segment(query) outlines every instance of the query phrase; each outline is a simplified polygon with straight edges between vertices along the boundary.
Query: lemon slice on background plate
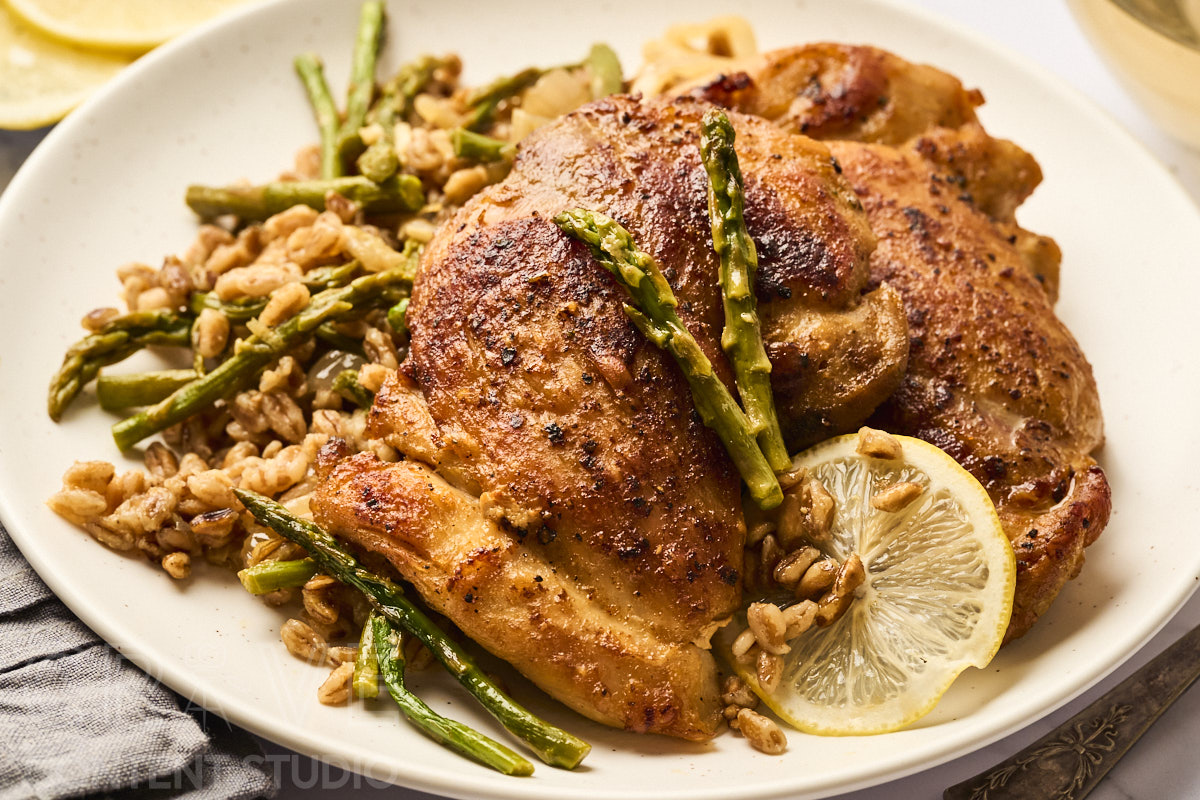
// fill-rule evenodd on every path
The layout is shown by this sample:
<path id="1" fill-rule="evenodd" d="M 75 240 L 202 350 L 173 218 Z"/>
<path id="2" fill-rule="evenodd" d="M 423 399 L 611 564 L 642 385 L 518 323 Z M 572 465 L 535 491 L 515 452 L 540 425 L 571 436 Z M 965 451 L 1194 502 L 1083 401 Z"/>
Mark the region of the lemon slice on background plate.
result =
<path id="1" fill-rule="evenodd" d="M 859 434 L 833 438 L 795 456 L 793 463 L 821 481 L 836 502 L 830 537 L 818 547 L 840 562 L 857 552 L 867 574 L 846 614 L 825 628 L 812 628 L 791 641 L 779 687 L 771 694 L 760 689 L 752 667 L 736 663 L 729 648 L 745 623 L 744 617 L 722 630 L 716 643 L 739 674 L 780 718 L 803 732 L 827 735 L 876 734 L 900 729 L 928 713 L 965 667 L 985 667 L 1000 647 L 1010 618 L 1015 580 L 1015 558 L 992 503 L 982 486 L 946 453 L 919 439 L 895 436 L 903 451 L 900 459 L 875 458 L 858 453 Z M 920 496 L 898 511 L 881 511 L 870 502 L 879 492 L 900 482 L 912 482 L 924 488 Z"/>
<path id="2" fill-rule="evenodd" d="M 13 12 L 29 24 L 49 35 L 80 46 L 138 52 L 146 51 L 177 35 L 192 26 L 249 0 L 4 0 Z"/>
<path id="3" fill-rule="evenodd" d="M 25 24 L 0 5 L 0 128 L 26 130 L 44 126 L 56 121 L 81 102 L 88 94 L 115 75 L 133 60 L 131 56 L 86 51 L 46 37 Z"/>

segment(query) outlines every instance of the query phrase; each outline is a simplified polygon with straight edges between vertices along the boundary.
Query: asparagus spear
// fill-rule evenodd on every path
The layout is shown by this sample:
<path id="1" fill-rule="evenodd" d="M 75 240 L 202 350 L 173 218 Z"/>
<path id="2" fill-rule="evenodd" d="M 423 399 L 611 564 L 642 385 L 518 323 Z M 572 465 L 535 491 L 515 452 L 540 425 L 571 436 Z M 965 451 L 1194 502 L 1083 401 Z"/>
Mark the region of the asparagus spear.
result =
<path id="1" fill-rule="evenodd" d="M 312 522 L 298 518 L 270 499 L 249 491 L 234 489 L 236 496 L 259 523 L 305 548 L 324 572 L 363 592 L 382 617 L 420 639 L 440 663 L 491 713 L 511 732 L 529 745 L 542 760 L 551 765 L 572 768 L 578 765 L 591 749 L 587 743 L 535 716 L 519 705 L 483 674 L 472 658 L 405 597 L 399 586 L 362 568 L 354 557 L 334 538 Z"/>
<path id="2" fill-rule="evenodd" d="M 483 87 L 478 88 L 468 96 L 466 102 L 470 110 L 463 126 L 467 130 L 478 131 L 486 127 L 491 122 L 497 106 L 503 101 L 520 93 L 537 81 L 543 73 L 541 69 L 530 67 L 510 76 L 504 76 Z"/>
<path id="3" fill-rule="evenodd" d="M 444 59 L 428 55 L 424 55 L 400 68 L 394 76 L 384 86 L 383 95 L 369 116 L 382 125 L 385 121 L 384 116 L 389 114 L 391 123 L 406 117 L 411 110 L 414 99 L 429 83 L 438 69 L 448 62 Z"/>
<path id="4" fill-rule="evenodd" d="M 275 561 L 264 561 L 239 571 L 237 575 L 244 588 L 250 593 L 256 595 L 263 595 L 280 589 L 301 587 L 317 573 L 317 566 L 311 558 Z"/>
<path id="5" fill-rule="evenodd" d="M 437 69 L 445 63 L 443 59 L 427 56 L 423 56 L 415 61 L 405 65 L 384 86 L 381 97 L 368 113 L 368 120 L 380 125 L 381 137 L 368 147 L 358 160 L 358 166 L 361 173 L 374 181 L 382 181 L 394 174 L 400 168 L 400 157 L 395 148 L 394 129 L 396 122 L 405 119 L 412 109 L 414 99 L 428 84 Z"/>
<path id="6" fill-rule="evenodd" d="M 344 287 L 329 289 L 313 297 L 304 309 L 261 336 L 255 335 L 236 343 L 233 355 L 209 373 L 178 390 L 160 402 L 113 426 L 113 436 L 119 448 L 127 449 L 142 439 L 181 421 L 249 384 L 262 369 L 307 339 L 326 321 L 340 321 L 360 316 L 378 305 L 389 288 L 410 283 L 412 277 L 401 269 L 362 276 Z"/>
<path id="7" fill-rule="evenodd" d="M 533 764 L 507 747 L 459 722 L 443 717 L 435 712 L 405 687 L 403 674 L 405 665 L 400 634 L 384 617 L 376 617 L 370 622 L 380 673 L 390 694 L 408 720 L 423 733 L 435 741 L 503 774 L 525 776 L 532 774 L 534 770 Z"/>
<path id="8" fill-rule="evenodd" d="M 616 53 L 607 44 L 598 43 L 593 45 L 584 64 L 588 70 L 591 78 L 591 93 L 593 100 L 624 91 L 622 69 Z"/>
<path id="9" fill-rule="evenodd" d="M 361 265 L 355 258 L 341 265 L 332 265 L 313 269 L 304 274 L 301 280 L 310 291 L 320 291 L 345 285 L 350 282 Z"/>
<path id="10" fill-rule="evenodd" d="M 309 53 L 296 56 L 293 63 L 295 71 L 302 81 L 314 113 L 320 135 L 321 177 L 327 179 L 336 178 L 343 174 L 338 153 L 339 142 L 340 116 L 325 78 L 322 63 L 316 55 Z"/>
<path id="11" fill-rule="evenodd" d="M 218 310 L 232 322 L 245 322 L 259 315 L 266 306 L 268 298 L 245 298 L 229 301 L 221 301 L 214 292 L 193 292 L 189 299 L 189 309 L 193 314 L 198 315 L 207 308 Z"/>
<path id="12" fill-rule="evenodd" d="M 332 382 L 331 389 L 361 408 L 370 409 L 374 400 L 374 394 L 359 383 L 358 378 L 358 369 L 346 369 L 339 373 Z"/>
<path id="13" fill-rule="evenodd" d="M 121 375 L 110 375 L 102 374 L 97 378 L 96 393 L 100 408 L 111 411 L 153 404 L 168 396 L 176 390 L 197 378 L 197 372 L 192 369 L 176 369 Z"/>
<path id="14" fill-rule="evenodd" d="M 66 352 L 61 366 L 51 380 L 48 399 L 48 411 L 51 418 L 58 422 L 68 406 L 86 384 L 95 378 L 101 368 L 121 361 L 149 345 L 187 346 L 190 342 L 192 318 L 167 311 L 133 312 L 116 318 L 100 329 L 75 343 Z"/>
<path id="15" fill-rule="evenodd" d="M 197 315 L 207 308 L 219 311 L 232 322 L 243 323 L 259 315 L 266 306 L 268 298 L 242 298 L 223 302 L 212 292 L 192 292 L 188 305 L 191 313 Z M 352 260 L 344 264 L 322 267 L 311 270 L 303 276 L 302 281 L 311 292 L 319 292 L 326 289 L 347 285 L 361 265 L 357 260 Z"/>
<path id="16" fill-rule="evenodd" d="M 384 35 L 384 3 L 375 0 L 362 4 L 359 25 L 352 57 L 351 77 L 347 95 L 345 119 L 337 135 L 337 154 L 340 169 L 353 162 L 362 151 L 363 147 L 359 131 L 364 125 L 375 89 L 375 66 Z"/>
<path id="17" fill-rule="evenodd" d="M 362 341 L 338 332 L 333 324 L 327 323 L 317 328 L 313 336 L 333 349 L 359 354 L 363 354 Z"/>
<path id="18" fill-rule="evenodd" d="M 357 167 L 362 175 L 375 182 L 383 182 L 395 174 L 400 167 L 400 159 L 390 135 L 382 136 L 368 147 L 357 159 Z"/>
<path id="19" fill-rule="evenodd" d="M 372 610 L 368 615 L 361 632 L 351 685 L 355 697 L 362 698 L 374 698 L 378 696 L 379 666 L 372 623 L 379 616 Z"/>
<path id="20" fill-rule="evenodd" d="M 617 222 L 597 212 L 577 209 L 559 213 L 554 220 L 563 231 L 587 245 L 598 262 L 624 286 L 634 303 L 624 305 L 625 312 L 642 334 L 673 356 L 688 381 L 696 408 L 704 424 L 716 432 L 746 483 L 751 496 L 761 508 L 770 509 L 782 503 L 782 491 L 773 471 L 756 442 L 749 421 L 714 371 L 710 362 L 675 312 L 677 303 L 672 291 L 652 257 L 637 248 L 630 234 Z"/>
<path id="21" fill-rule="evenodd" d="M 407 314 L 409 303 L 409 298 L 404 298 L 389 309 L 387 313 L 387 320 L 391 328 L 398 333 L 404 333 L 407 329 Z"/>
<path id="22" fill-rule="evenodd" d="M 451 144 L 455 155 L 459 157 L 484 162 L 489 162 L 512 159 L 515 152 L 515 147 L 512 143 L 476 133 L 465 128 L 456 128 L 450 133 Z"/>
<path id="23" fill-rule="evenodd" d="M 418 210 L 424 205 L 425 199 L 420 179 L 413 175 L 394 175 L 380 184 L 364 176 L 298 181 L 276 181 L 257 186 L 214 187 L 199 185 L 189 186 L 186 193 L 186 203 L 200 217 L 208 219 L 232 213 L 245 220 L 260 221 L 298 204 L 324 211 L 327 193 L 335 192 L 360 205 L 369 213 L 387 213 Z"/>
<path id="24" fill-rule="evenodd" d="M 771 366 L 763 345 L 754 289 L 757 260 L 756 249 L 745 224 L 743 180 L 734 146 L 735 132 L 726 114 L 714 108 L 706 113 L 702 121 L 701 154 L 709 180 L 708 203 L 714 247 L 720 257 L 720 274 L 725 320 L 721 344 L 733 367 L 739 396 L 765 459 L 776 472 L 786 471 L 791 464 L 776 415 L 770 378 Z"/>

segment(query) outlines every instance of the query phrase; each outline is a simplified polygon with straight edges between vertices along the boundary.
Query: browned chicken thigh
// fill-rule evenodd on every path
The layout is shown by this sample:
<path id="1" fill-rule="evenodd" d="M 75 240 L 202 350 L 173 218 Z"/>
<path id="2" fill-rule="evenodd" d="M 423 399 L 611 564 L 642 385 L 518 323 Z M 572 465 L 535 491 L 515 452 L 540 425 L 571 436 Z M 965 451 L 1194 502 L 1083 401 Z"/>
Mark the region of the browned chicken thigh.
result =
<path id="1" fill-rule="evenodd" d="M 733 382 L 719 345 L 723 317 L 707 212 L 707 179 L 699 158 L 699 122 L 707 106 L 691 99 L 653 104 L 616 96 L 584 108 L 533 135 L 523 146 L 510 177 L 470 201 L 428 246 L 409 310 L 410 357 L 376 398 L 371 429 L 410 459 L 393 465 L 359 455 L 335 467 L 311 504 L 318 520 L 342 536 L 383 554 L 431 605 L 557 698 L 591 718 L 626 729 L 700 739 L 713 735 L 719 720 L 716 675 L 707 637 L 738 607 L 744 533 L 739 478 L 717 438 L 698 421 L 687 384 L 672 360 L 640 336 L 623 313 L 624 292 L 582 246 L 560 232 L 550 219 L 561 210 L 583 205 L 619 219 L 660 263 L 679 300 L 679 313 L 728 385 Z M 746 190 L 746 217 L 760 253 L 759 296 L 784 426 L 793 442 L 805 442 L 861 422 L 899 383 L 908 349 L 904 312 L 896 293 L 884 287 L 864 295 L 872 238 L 858 200 L 836 170 L 825 145 L 785 133 L 765 121 L 733 114 Z"/>
<path id="2" fill-rule="evenodd" d="M 773 119 L 781 127 L 825 139 L 864 205 L 879 244 L 871 258 L 871 281 L 897 288 L 906 303 L 911 338 L 908 371 L 900 388 L 876 413 L 873 424 L 930 441 L 949 452 L 988 489 L 1015 550 L 1018 566 L 1017 588 L 1009 640 L 1026 632 L 1083 564 L 1084 550 L 1103 531 L 1110 509 L 1110 486 L 1090 454 L 1104 441 L 1099 401 L 1090 365 L 1066 327 L 1054 315 L 1060 253 L 1053 241 L 1019 228 L 1014 211 L 1042 179 L 1034 158 L 1012 143 L 987 136 L 972 111 L 983 99 L 950 76 L 869 47 L 817 44 L 769 53 L 751 74 L 717 79 L 701 93 L 711 100 Z"/>

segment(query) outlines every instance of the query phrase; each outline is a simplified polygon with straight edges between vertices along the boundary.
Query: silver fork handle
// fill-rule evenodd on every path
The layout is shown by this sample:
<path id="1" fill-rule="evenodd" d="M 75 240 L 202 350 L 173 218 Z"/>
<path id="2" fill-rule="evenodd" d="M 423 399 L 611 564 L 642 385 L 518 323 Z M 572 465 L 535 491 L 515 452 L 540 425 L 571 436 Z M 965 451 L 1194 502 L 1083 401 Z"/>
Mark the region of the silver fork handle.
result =
<path id="1" fill-rule="evenodd" d="M 1056 800 L 1080 800 L 1088 795 L 1115 764 L 1172 703 L 1200 676 L 1200 626 L 1185 635 L 1124 681 L 1083 710 L 1022 751 L 985 772 L 945 790 L 943 800 L 1028 800 L 1032 798 L 1052 798 Z"/>

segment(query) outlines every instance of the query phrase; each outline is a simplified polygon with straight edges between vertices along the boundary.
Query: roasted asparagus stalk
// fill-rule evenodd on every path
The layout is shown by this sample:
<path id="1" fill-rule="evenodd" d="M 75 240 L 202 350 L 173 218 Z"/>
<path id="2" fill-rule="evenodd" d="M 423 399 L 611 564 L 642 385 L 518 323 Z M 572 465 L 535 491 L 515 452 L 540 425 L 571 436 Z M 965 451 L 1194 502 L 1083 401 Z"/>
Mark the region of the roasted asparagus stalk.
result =
<path id="1" fill-rule="evenodd" d="M 461 723 L 438 714 L 405 687 L 404 680 L 405 663 L 400 632 L 383 616 L 377 616 L 370 622 L 379 671 L 390 694 L 408 720 L 423 733 L 435 741 L 506 775 L 528 776 L 534 772 L 533 764 L 507 747 Z"/>
<path id="2" fill-rule="evenodd" d="M 110 321 L 98 331 L 83 338 L 69 348 L 59 369 L 51 380 L 48 398 L 48 411 L 51 418 L 58 421 L 68 406 L 86 384 L 95 378 L 101 368 L 121 361 L 147 346 L 157 345 L 188 346 L 193 318 L 168 311 L 128 313 Z"/>
<path id="3" fill-rule="evenodd" d="M 675 311 L 677 303 L 673 293 L 652 257 L 637 247 L 629 233 L 619 223 L 597 212 L 575 209 L 558 214 L 554 220 L 563 231 L 587 245 L 598 262 L 616 278 L 628 292 L 634 303 L 624 305 L 625 312 L 643 335 L 673 356 L 688 381 L 696 408 L 704 424 L 717 433 L 744 480 L 752 497 L 761 508 L 770 509 L 782 503 L 782 491 L 774 472 L 757 444 L 750 422 L 714 371 L 710 362 Z"/>
<path id="4" fill-rule="evenodd" d="M 726 113 L 715 109 L 706 113 L 702 122 L 701 155 L 709 180 L 708 203 L 714 247 L 720 259 L 720 273 L 725 321 L 721 344 L 734 370 L 736 383 L 743 408 L 766 460 L 777 473 L 787 470 L 791 465 L 776 414 L 770 377 L 771 367 L 763 345 L 754 289 L 757 260 L 756 249 L 745 224 L 743 180 L 734 146 L 735 133 Z"/>
<path id="5" fill-rule="evenodd" d="M 332 191 L 358 204 L 368 213 L 389 213 L 419 210 L 426 202 L 420 179 L 413 175 L 393 175 L 379 184 L 364 176 L 355 176 L 299 181 L 277 181 L 255 186 L 217 187 L 191 184 L 186 191 L 186 202 L 195 213 L 205 219 L 231 214 L 245 220 L 260 221 L 300 203 L 321 211 L 325 209 L 326 197 Z"/>
<path id="6" fill-rule="evenodd" d="M 310 337 L 326 322 L 355 318 L 382 304 L 390 305 L 388 290 L 409 285 L 411 276 L 406 269 L 364 275 L 343 287 L 329 289 L 314 296 L 306 307 L 274 328 L 239 341 L 234 348 L 234 354 L 204 376 L 182 387 L 160 402 L 113 426 L 113 436 L 119 448 L 127 449 L 142 439 L 179 422 L 248 385 L 262 369 Z"/>
<path id="7" fill-rule="evenodd" d="M 575 768 L 592 748 L 587 743 L 537 717 L 516 703 L 481 671 L 469 654 L 451 639 L 405 596 L 399 585 L 363 569 L 354 557 L 333 537 L 313 523 L 294 516 L 282 506 L 263 496 L 240 489 L 234 489 L 236 496 L 259 523 L 305 548 L 322 571 L 363 592 L 383 618 L 421 640 L 439 662 L 508 730 L 527 744 L 543 761 L 554 766 Z"/>

